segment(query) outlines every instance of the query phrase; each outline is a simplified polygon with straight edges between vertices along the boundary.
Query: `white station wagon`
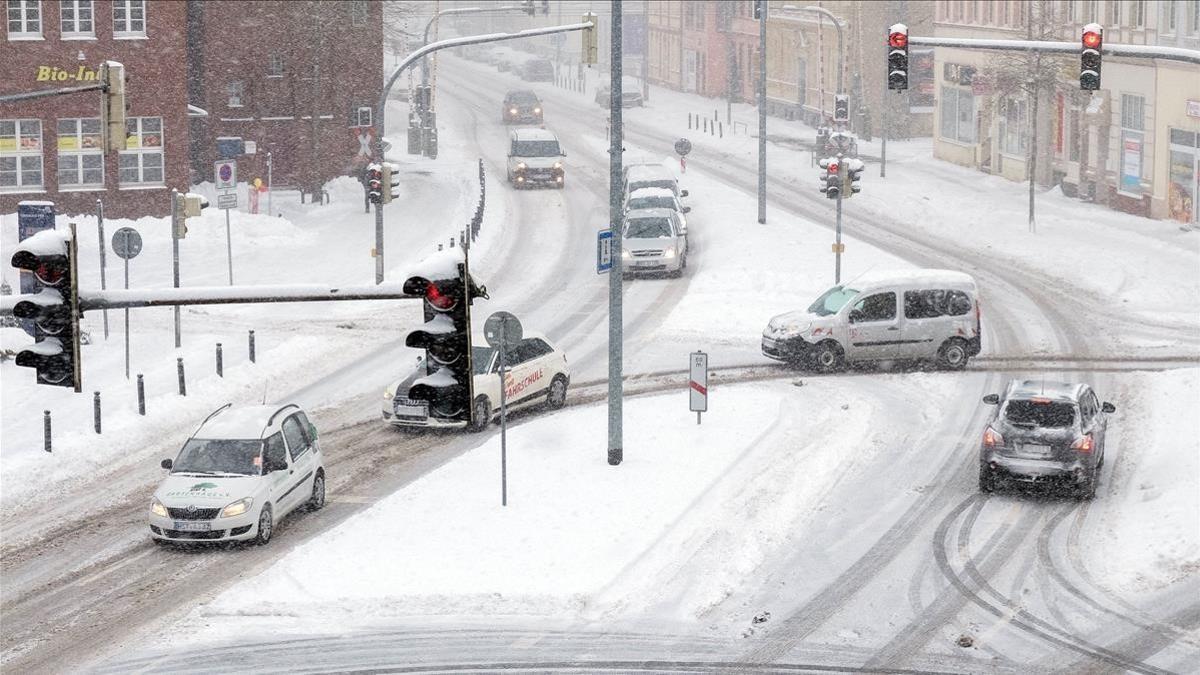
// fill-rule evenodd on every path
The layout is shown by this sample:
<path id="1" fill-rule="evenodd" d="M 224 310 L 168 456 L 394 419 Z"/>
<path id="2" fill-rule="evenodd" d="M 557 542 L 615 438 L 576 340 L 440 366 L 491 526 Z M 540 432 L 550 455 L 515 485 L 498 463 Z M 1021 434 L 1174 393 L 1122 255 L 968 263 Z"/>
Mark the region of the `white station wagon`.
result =
<path id="1" fill-rule="evenodd" d="M 506 354 L 505 394 L 507 408 L 511 410 L 544 403 L 554 410 L 565 406 L 570 373 L 565 354 L 557 349 L 542 335 L 528 335 Z M 452 428 L 465 426 L 462 422 L 449 421 L 430 416 L 426 402 L 407 399 L 407 394 L 414 381 L 425 374 L 424 364 L 418 361 L 418 367 L 407 377 L 388 386 L 383 394 L 382 419 L 389 424 L 402 427 L 433 427 Z M 484 340 L 476 338 L 472 356 L 474 369 L 475 423 L 469 430 L 480 431 L 500 412 L 499 352 L 491 347 L 478 345 Z"/>
<path id="2" fill-rule="evenodd" d="M 163 459 L 162 467 L 171 471 L 154 493 L 149 514 L 151 534 L 156 543 L 178 542 L 253 540 L 259 544 L 267 544 L 278 521 L 300 506 L 316 511 L 325 505 L 325 473 L 316 430 L 298 404 L 233 407 L 228 403 L 208 416 L 174 459 Z"/>

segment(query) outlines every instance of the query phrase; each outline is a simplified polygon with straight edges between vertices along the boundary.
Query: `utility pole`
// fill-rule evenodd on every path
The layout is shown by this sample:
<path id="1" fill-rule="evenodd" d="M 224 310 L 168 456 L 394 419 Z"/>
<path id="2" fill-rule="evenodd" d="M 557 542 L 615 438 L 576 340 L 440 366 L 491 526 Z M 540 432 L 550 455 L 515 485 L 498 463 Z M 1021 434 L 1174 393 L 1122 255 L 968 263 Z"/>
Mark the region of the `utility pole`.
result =
<path id="1" fill-rule="evenodd" d="M 622 16 L 621 0 L 611 0 L 610 99 L 610 184 L 609 188 L 610 224 L 616 244 L 609 276 L 609 350 L 608 395 L 608 441 L 607 460 L 609 465 L 618 466 L 623 460 L 622 398 L 623 394 L 623 314 L 622 310 L 623 264 L 622 152 L 623 147 L 622 106 Z"/>
<path id="2" fill-rule="evenodd" d="M 177 190 L 173 189 L 171 193 L 171 216 L 173 267 L 173 288 L 180 288 L 179 241 L 179 219 L 183 218 L 180 206 L 180 196 Z M 178 350 L 181 346 L 181 322 L 180 305 L 174 305 L 174 330 L 175 346 Z"/>
<path id="3" fill-rule="evenodd" d="M 767 47 L 766 34 L 768 6 L 766 0 L 756 0 L 759 17 L 759 74 L 757 91 L 759 120 L 758 149 L 759 156 L 758 169 L 758 221 L 761 225 L 766 223 L 766 98 Z"/>

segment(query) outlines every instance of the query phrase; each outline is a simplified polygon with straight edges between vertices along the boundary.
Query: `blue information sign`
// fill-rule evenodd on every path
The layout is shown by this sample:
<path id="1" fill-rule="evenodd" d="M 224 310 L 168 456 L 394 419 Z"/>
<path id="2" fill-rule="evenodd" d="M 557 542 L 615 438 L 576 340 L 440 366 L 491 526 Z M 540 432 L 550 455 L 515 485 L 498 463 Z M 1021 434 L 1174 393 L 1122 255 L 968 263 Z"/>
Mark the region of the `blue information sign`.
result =
<path id="1" fill-rule="evenodd" d="M 598 231 L 597 240 L 597 274 L 601 274 L 609 272 L 612 268 L 613 264 L 612 259 L 612 242 L 613 234 L 611 229 L 606 229 Z"/>

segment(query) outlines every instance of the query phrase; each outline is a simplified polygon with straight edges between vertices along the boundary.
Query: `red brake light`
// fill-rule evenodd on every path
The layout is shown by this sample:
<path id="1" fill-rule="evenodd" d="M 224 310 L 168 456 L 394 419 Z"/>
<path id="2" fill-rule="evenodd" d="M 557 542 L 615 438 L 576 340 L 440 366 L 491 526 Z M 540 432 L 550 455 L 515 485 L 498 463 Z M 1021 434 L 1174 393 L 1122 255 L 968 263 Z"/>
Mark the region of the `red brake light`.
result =
<path id="1" fill-rule="evenodd" d="M 1083 33 L 1082 39 L 1083 47 L 1091 49 L 1099 49 L 1102 43 L 1102 36 L 1098 33 L 1090 31 Z"/>
<path id="2" fill-rule="evenodd" d="M 1093 451 L 1094 447 L 1094 442 L 1092 434 L 1086 434 L 1072 444 L 1071 448 L 1082 452 L 1089 453 Z"/>
<path id="3" fill-rule="evenodd" d="M 1031 397 L 1029 402 L 1040 404 L 1048 404 L 1052 402 L 1049 398 L 1039 397 Z"/>
<path id="4" fill-rule="evenodd" d="M 907 34 L 900 32 L 892 32 L 889 37 L 889 45 L 894 48 L 903 49 L 907 47 Z"/>
<path id="5" fill-rule="evenodd" d="M 988 447 L 995 447 L 999 446 L 1002 447 L 1004 443 L 1002 436 L 989 426 L 985 431 L 983 438 L 984 445 Z"/>

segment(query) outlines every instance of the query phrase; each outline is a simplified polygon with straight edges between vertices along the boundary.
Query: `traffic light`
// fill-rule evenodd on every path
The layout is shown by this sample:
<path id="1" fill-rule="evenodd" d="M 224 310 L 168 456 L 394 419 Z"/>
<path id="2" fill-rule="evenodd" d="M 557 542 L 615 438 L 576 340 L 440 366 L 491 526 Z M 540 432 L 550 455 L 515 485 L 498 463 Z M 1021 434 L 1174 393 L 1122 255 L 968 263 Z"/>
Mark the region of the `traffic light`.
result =
<path id="1" fill-rule="evenodd" d="M 533 0 L 523 0 L 522 5 L 522 10 L 530 16 L 535 16 L 535 9 Z"/>
<path id="2" fill-rule="evenodd" d="M 1099 24 L 1091 23 L 1084 26 L 1081 37 L 1081 67 L 1079 79 L 1081 90 L 1094 91 L 1100 89 L 1103 30 Z"/>
<path id="3" fill-rule="evenodd" d="M 399 187 L 399 177 L 396 166 L 386 162 L 381 165 L 381 171 L 380 178 L 382 190 L 381 195 L 381 203 L 385 204 L 390 202 L 400 194 L 394 189 Z"/>
<path id="4" fill-rule="evenodd" d="M 370 164 L 366 170 L 366 188 L 369 200 L 373 204 L 379 204 L 383 203 L 383 172 L 380 164 Z"/>
<path id="5" fill-rule="evenodd" d="M 550 13 L 550 4 L 549 0 L 542 0 L 542 14 L 547 17 Z"/>
<path id="6" fill-rule="evenodd" d="M 415 276 L 406 280 L 402 288 L 405 293 L 423 298 L 424 328 L 409 333 L 405 342 L 406 346 L 425 350 L 425 374 L 415 380 L 409 390 L 408 398 L 427 402 L 429 415 L 442 422 L 463 422 L 475 428 L 482 428 L 486 421 L 474 420 L 472 348 L 469 304 L 476 297 L 487 297 L 485 288 L 477 287 L 467 276 L 464 263 L 456 263 L 457 272 L 445 278 L 431 278 L 427 276 Z"/>
<path id="7" fill-rule="evenodd" d="M 765 0 L 753 0 L 753 8 L 752 12 L 754 20 L 758 20 L 762 18 L 762 15 L 765 3 Z"/>
<path id="8" fill-rule="evenodd" d="M 861 192 L 861 187 L 857 184 L 861 179 L 861 175 L 865 167 L 864 163 L 860 160 L 856 158 L 847 158 L 842 160 L 840 167 L 843 177 L 842 183 L 849 186 L 849 190 L 844 196 L 844 198 L 849 198 L 855 194 Z"/>
<path id="9" fill-rule="evenodd" d="M 102 132 L 104 136 L 103 148 L 107 152 L 125 151 L 127 134 L 126 126 L 125 81 L 123 64 L 113 61 L 106 61 L 101 67 L 101 80 L 103 85 L 101 106 Z"/>
<path id="10" fill-rule="evenodd" d="M 173 199 L 178 201 L 172 210 L 173 224 L 173 236 L 178 239 L 185 238 L 188 231 L 186 223 L 186 218 L 199 217 L 203 209 L 209 207 L 209 202 L 201 195 L 190 193 L 184 194 L 173 191 Z"/>
<path id="11" fill-rule="evenodd" d="M 906 25 L 897 23 L 889 28 L 888 47 L 888 89 L 899 91 L 908 89 L 908 30 Z"/>
<path id="12" fill-rule="evenodd" d="M 849 122 L 849 100 L 847 95 L 835 94 L 834 121 L 837 122 Z"/>
<path id="13" fill-rule="evenodd" d="M 73 387 L 76 392 L 81 391 L 79 321 L 77 285 L 76 248 L 73 229 L 68 233 L 56 230 L 44 230 L 18 244 L 11 260 L 13 267 L 31 272 L 42 288 L 38 293 L 17 302 L 13 308 L 13 315 L 30 321 L 35 344 L 19 352 L 14 360 L 17 366 L 36 368 L 38 384 Z"/>
<path id="14" fill-rule="evenodd" d="M 593 12 L 585 12 L 582 17 L 582 22 L 591 24 L 590 28 L 581 31 L 582 40 L 581 55 L 583 63 L 587 65 L 596 65 L 598 61 L 597 36 L 597 14 Z"/>
<path id="15" fill-rule="evenodd" d="M 829 199 L 836 199 L 840 195 L 842 186 L 841 163 L 838 158 L 824 158 L 819 161 L 819 166 L 825 170 L 825 174 L 820 178 L 820 191 L 825 194 Z"/>

